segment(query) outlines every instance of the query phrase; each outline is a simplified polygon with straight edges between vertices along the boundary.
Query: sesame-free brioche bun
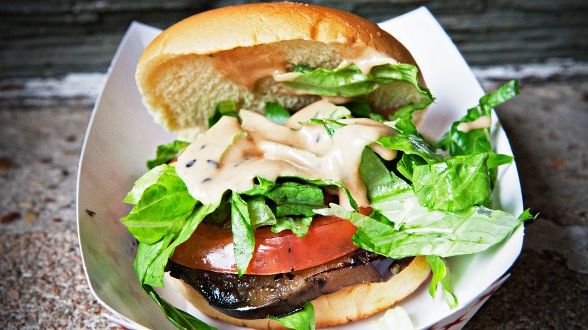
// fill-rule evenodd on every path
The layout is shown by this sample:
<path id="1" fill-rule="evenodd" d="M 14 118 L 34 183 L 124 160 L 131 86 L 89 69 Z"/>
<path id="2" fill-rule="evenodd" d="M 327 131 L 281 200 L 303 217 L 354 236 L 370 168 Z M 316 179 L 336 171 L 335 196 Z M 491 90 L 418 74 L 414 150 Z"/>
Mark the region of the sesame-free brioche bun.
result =
<path id="1" fill-rule="evenodd" d="M 429 277 L 430 269 L 424 257 L 415 257 L 402 271 L 392 277 L 387 282 L 361 284 L 345 288 L 336 292 L 322 296 L 312 301 L 315 312 L 316 326 L 321 328 L 339 325 L 369 317 L 389 308 L 406 297 L 419 288 L 424 281 Z M 228 316 L 211 307 L 199 292 L 181 280 L 168 276 L 173 284 L 192 305 L 206 315 L 235 325 L 258 329 L 286 329 L 278 323 L 267 319 L 245 320 Z"/>
<path id="2" fill-rule="evenodd" d="M 136 80 L 144 102 L 156 120 L 171 131 L 193 130 L 204 129 L 208 118 L 218 103 L 225 100 L 235 100 L 241 108 L 263 112 L 267 101 L 277 102 L 289 109 L 296 110 L 317 100 L 317 96 L 295 94 L 269 75 L 257 79 L 255 85 L 240 83 L 219 71 L 218 59 L 223 58 L 230 63 L 257 56 L 265 61 L 278 61 L 290 68 L 295 65 L 301 64 L 313 67 L 336 68 L 350 52 L 362 50 L 367 47 L 387 55 L 400 63 L 417 65 L 408 50 L 396 39 L 373 23 L 349 13 L 321 6 L 285 2 L 251 4 L 225 7 L 201 13 L 182 20 L 164 31 L 147 46 L 137 65 Z M 380 87 L 368 95 L 367 99 L 375 110 L 383 113 L 406 104 L 421 101 L 423 96 L 409 83 L 395 82 Z M 420 84 L 425 84 L 420 75 Z"/>

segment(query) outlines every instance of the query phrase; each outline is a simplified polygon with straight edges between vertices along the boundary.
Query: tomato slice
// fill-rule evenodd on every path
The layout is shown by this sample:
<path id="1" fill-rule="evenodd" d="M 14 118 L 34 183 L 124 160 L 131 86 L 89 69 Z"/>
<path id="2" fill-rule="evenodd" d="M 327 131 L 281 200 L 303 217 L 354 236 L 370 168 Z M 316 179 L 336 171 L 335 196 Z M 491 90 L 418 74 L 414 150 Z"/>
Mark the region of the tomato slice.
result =
<path id="1" fill-rule="evenodd" d="M 258 228 L 255 233 L 256 244 L 253 257 L 245 274 L 264 275 L 283 273 L 304 269 L 325 263 L 358 249 L 353 243 L 351 239 L 356 230 L 355 226 L 346 220 L 330 216 L 319 216 L 314 219 L 307 234 L 303 237 L 298 237 L 289 230 L 274 234 L 269 227 Z M 228 273 L 236 273 L 236 269 L 231 232 L 225 229 L 202 223 L 188 240 L 177 247 L 172 257 L 173 261 L 186 267 Z"/>

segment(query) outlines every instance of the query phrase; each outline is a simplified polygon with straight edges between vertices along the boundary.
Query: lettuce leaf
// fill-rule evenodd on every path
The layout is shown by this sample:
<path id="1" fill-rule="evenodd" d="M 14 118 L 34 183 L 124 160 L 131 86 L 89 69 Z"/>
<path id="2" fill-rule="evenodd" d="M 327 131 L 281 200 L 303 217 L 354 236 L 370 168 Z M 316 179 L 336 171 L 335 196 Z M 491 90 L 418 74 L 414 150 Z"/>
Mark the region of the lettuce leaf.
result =
<path id="1" fill-rule="evenodd" d="M 275 212 L 276 217 L 299 215 L 310 217 L 314 214 L 312 210 L 315 208 L 324 206 L 324 198 L 322 190 L 318 186 L 309 184 L 303 184 L 295 182 L 285 182 L 278 185 L 266 194 L 266 197 L 273 201 L 276 205 Z"/>
<path id="2" fill-rule="evenodd" d="M 172 167 L 166 164 L 162 164 L 151 169 L 146 173 L 138 179 L 135 182 L 131 191 L 124 198 L 123 202 L 129 204 L 133 204 L 133 205 L 138 203 L 144 191 L 149 187 L 157 183 L 161 176 L 167 173 L 171 173 L 175 174 L 175 168 Z"/>
<path id="3" fill-rule="evenodd" d="M 243 275 L 248 267 L 249 263 L 253 256 L 255 245 L 255 239 L 247 204 L 238 193 L 233 192 L 231 196 L 231 225 L 233 240 L 233 248 L 239 277 Z"/>
<path id="4" fill-rule="evenodd" d="M 448 268 L 444 260 L 438 256 L 431 255 L 426 257 L 426 262 L 430 265 L 432 272 L 432 278 L 429 287 L 429 292 L 432 297 L 435 297 L 439 283 L 442 286 L 443 296 L 449 307 L 453 309 L 458 306 L 458 301 L 453 291 L 450 273 Z"/>
<path id="5" fill-rule="evenodd" d="M 155 159 L 149 160 L 147 161 L 147 165 L 148 169 L 152 169 L 157 166 L 168 163 L 168 162 L 177 157 L 180 151 L 186 148 L 190 143 L 188 142 L 177 140 L 175 140 L 167 144 L 162 144 L 157 147 L 156 155 Z"/>
<path id="6" fill-rule="evenodd" d="M 428 90 L 418 85 L 418 70 L 415 66 L 407 64 L 385 64 L 372 68 L 369 74 L 365 75 L 356 65 L 352 64 L 345 67 L 341 67 L 333 69 L 326 69 L 322 68 L 312 69 L 307 67 L 297 66 L 294 71 L 302 73 L 299 77 L 292 81 L 284 82 L 286 86 L 298 92 L 306 93 L 324 96 L 337 96 L 354 97 L 368 94 L 373 91 L 379 86 L 395 82 L 404 82 L 408 83 L 416 88 L 422 96 L 423 100 L 415 104 L 407 105 L 411 109 L 422 109 L 429 105 L 433 100 L 432 96 Z"/>
<path id="7" fill-rule="evenodd" d="M 366 185 L 368 197 L 371 203 L 386 199 L 391 196 L 400 192 L 410 189 L 409 185 L 401 179 L 389 171 L 374 151 L 371 148 L 367 147 L 363 151 L 359 169 L 360 175 L 364 184 Z"/>
<path id="8" fill-rule="evenodd" d="M 151 185 L 144 189 L 139 200 L 129 214 L 121 219 L 121 221 L 139 242 L 150 244 L 160 241 L 172 226 L 180 226 L 192 212 L 197 202 L 189 193 L 185 184 L 177 175 L 173 167 L 169 166 L 163 168 L 161 174 L 157 179 L 156 183 Z M 126 200 L 134 200 L 139 192 L 146 186 L 146 182 L 151 182 L 155 180 L 148 171 L 148 177 L 143 180 L 139 179 L 139 187 L 131 189 L 132 195 Z"/>
<path id="9" fill-rule="evenodd" d="M 218 207 L 218 203 L 213 205 L 203 205 L 197 208 L 178 231 L 177 235 L 173 238 L 173 242 L 163 249 L 152 262 L 148 267 L 142 279 L 142 283 L 154 286 L 163 286 L 163 278 L 165 267 L 169 259 L 173 254 L 175 248 L 189 239 L 198 226 L 206 216 L 214 211 Z M 137 254 L 136 258 L 141 258 L 141 256 Z"/>
<path id="10" fill-rule="evenodd" d="M 284 230 L 290 230 L 299 237 L 303 237 L 307 234 L 313 219 L 312 215 L 309 217 L 285 217 L 277 218 L 275 224 L 271 227 L 272 233 L 278 233 Z"/>
<path id="11" fill-rule="evenodd" d="M 473 206 L 483 204 L 490 199 L 491 192 L 490 177 L 488 173 L 487 163 L 488 153 L 480 153 L 480 154 L 464 156 L 457 156 L 446 161 L 430 165 L 430 164 L 414 166 L 412 177 L 414 192 L 418 199 L 420 205 L 436 210 L 457 211 L 463 210 Z"/>
<path id="12" fill-rule="evenodd" d="M 265 112 L 265 116 L 273 122 L 280 125 L 284 124 L 289 118 L 290 114 L 287 109 L 286 109 L 279 104 L 277 103 L 271 102 L 267 102 L 266 105 Z"/>
<path id="13" fill-rule="evenodd" d="M 486 152 L 491 152 L 490 133 L 490 128 L 485 128 L 473 129 L 467 132 L 462 131 L 458 129 L 459 125 L 463 123 L 472 122 L 483 116 L 490 116 L 493 108 L 505 102 L 519 93 L 519 86 L 518 81 L 513 80 L 504 84 L 494 91 L 483 96 L 479 101 L 479 105 L 468 110 L 466 115 L 458 121 L 452 124 L 450 130 L 437 142 L 436 146 L 449 152 L 452 156 L 459 155 L 468 155 Z"/>
<path id="14" fill-rule="evenodd" d="M 285 327 L 289 329 L 302 330 L 315 330 L 315 314 L 313 305 L 308 301 L 304 306 L 302 310 L 286 316 L 279 318 L 269 317 L 269 319 L 276 321 Z"/>
<path id="15" fill-rule="evenodd" d="M 235 102 L 231 100 L 226 100 L 218 103 L 213 114 L 209 117 L 208 122 L 208 127 L 210 128 L 220 120 L 223 116 L 227 116 L 238 117 L 238 113 Z"/>
<path id="16" fill-rule="evenodd" d="M 336 129 L 344 126 L 346 125 L 338 121 L 330 119 L 324 119 L 314 118 L 309 120 L 309 122 L 319 124 L 324 126 L 328 134 L 331 138 L 334 134 Z"/>
<path id="17" fill-rule="evenodd" d="M 265 198 L 261 196 L 255 196 L 247 201 L 248 208 L 248 212 L 251 220 L 251 224 L 253 228 L 257 228 L 263 226 L 267 226 L 276 224 L 277 220 L 274 214 L 270 208 L 266 203 Z"/>
<path id="18" fill-rule="evenodd" d="M 526 220 L 516 218 L 507 212 L 480 207 L 474 207 L 461 212 L 431 211 L 419 205 L 414 193 L 408 191 L 390 198 L 384 202 L 372 206 L 394 223 L 390 225 L 363 215 L 358 212 L 349 211 L 335 204 L 331 204 L 329 208 L 315 210 L 316 214 L 336 216 L 349 220 L 357 227 L 357 231 L 354 235 L 352 241 L 359 247 L 372 252 L 395 259 L 421 255 L 435 255 L 443 257 L 477 253 L 485 250 L 509 237 L 514 230 Z"/>
<path id="19" fill-rule="evenodd" d="M 343 104 L 344 107 L 350 110 L 351 114 L 356 118 L 369 118 L 376 121 L 380 122 L 384 122 L 384 116 L 378 113 L 374 113 L 371 107 L 367 101 L 357 99 L 347 103 Z"/>
<path id="20" fill-rule="evenodd" d="M 147 285 L 142 286 L 146 292 L 152 299 L 160 308 L 166 317 L 173 325 L 179 329 L 194 330 L 216 330 L 217 328 L 208 325 L 204 322 L 185 312 L 175 307 L 160 297 L 151 286 Z"/>

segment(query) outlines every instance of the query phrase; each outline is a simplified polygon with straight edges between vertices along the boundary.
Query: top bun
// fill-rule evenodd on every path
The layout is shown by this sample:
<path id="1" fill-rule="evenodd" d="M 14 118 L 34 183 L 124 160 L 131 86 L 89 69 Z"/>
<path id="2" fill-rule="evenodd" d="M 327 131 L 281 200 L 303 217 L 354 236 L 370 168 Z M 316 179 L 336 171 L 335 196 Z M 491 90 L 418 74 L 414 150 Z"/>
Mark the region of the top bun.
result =
<path id="1" fill-rule="evenodd" d="M 217 103 L 224 100 L 234 100 L 243 108 L 263 113 L 265 101 L 277 102 L 288 108 L 295 110 L 316 100 L 317 96 L 299 95 L 287 90 L 270 76 L 258 81 L 254 88 L 227 78 L 214 64 L 214 57 L 228 55 L 231 60 L 248 57 L 251 53 L 263 57 L 264 62 L 279 58 L 288 66 L 301 64 L 313 67 L 333 68 L 341 63 L 343 56 L 353 49 L 371 48 L 392 58 L 400 63 L 416 64 L 408 50 L 396 39 L 373 23 L 357 16 L 338 10 L 320 6 L 285 2 L 281 3 L 265 3 L 231 6 L 200 13 L 179 22 L 164 31 L 150 43 L 140 58 L 136 73 L 136 80 L 144 101 L 157 121 L 170 130 L 202 129 Z M 379 88 L 366 97 L 374 109 L 381 112 L 407 104 L 419 101 L 422 97 L 415 88 L 405 83 L 392 83 Z M 420 75 L 420 84 L 425 85 Z"/>

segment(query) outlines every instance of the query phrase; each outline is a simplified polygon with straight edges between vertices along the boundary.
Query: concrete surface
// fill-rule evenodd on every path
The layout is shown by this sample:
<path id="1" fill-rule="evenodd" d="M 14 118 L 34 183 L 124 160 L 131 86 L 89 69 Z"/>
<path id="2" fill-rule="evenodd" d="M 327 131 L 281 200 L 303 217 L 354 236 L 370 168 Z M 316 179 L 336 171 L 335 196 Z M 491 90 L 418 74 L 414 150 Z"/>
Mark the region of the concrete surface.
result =
<path id="1" fill-rule="evenodd" d="M 115 327 L 104 317 L 107 313 L 92 297 L 85 281 L 80 259 L 75 224 L 75 186 L 78 156 L 91 108 L 86 99 L 67 98 L 43 102 L 34 101 L 32 106 L 21 106 L 26 100 L 12 103 L 4 101 L 0 116 L 0 264 L 0 328 L 104 328 Z M 588 189 L 588 78 L 571 80 L 523 84 L 522 95 L 498 110 L 512 144 L 519 166 L 526 206 L 541 214 L 536 222 L 528 225 L 523 252 L 511 271 L 511 277 L 482 308 L 466 328 L 471 329 L 585 329 L 588 323 Z"/>

